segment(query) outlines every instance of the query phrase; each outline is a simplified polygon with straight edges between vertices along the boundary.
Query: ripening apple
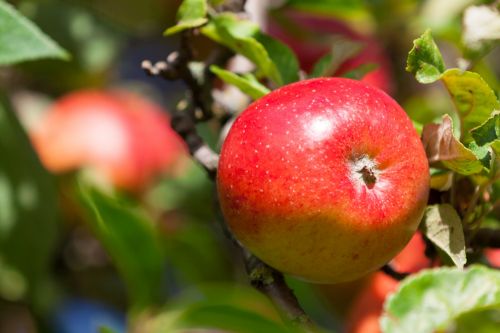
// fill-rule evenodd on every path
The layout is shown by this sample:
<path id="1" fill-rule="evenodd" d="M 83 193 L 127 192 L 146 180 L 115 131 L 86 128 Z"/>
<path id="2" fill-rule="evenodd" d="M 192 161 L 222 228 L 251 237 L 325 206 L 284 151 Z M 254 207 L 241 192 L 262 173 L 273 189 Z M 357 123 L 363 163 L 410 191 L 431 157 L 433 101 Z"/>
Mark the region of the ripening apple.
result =
<path id="1" fill-rule="evenodd" d="M 293 83 L 276 90 L 250 105 L 236 120 L 222 146 L 217 179 L 219 197 L 223 213 L 232 232 L 252 252 L 269 265 L 281 271 L 313 282 L 332 283 L 353 280 L 379 268 L 397 254 L 412 237 L 424 212 L 429 190 L 429 172 L 427 159 L 418 135 L 404 111 L 394 100 L 381 90 L 358 81 L 341 78 L 320 78 Z"/>
<path id="2" fill-rule="evenodd" d="M 333 75 L 340 76 L 364 64 L 374 64 L 378 67 L 365 75 L 361 80 L 366 83 L 371 84 L 391 94 L 393 81 L 391 70 L 390 61 L 380 42 L 368 35 L 363 35 L 353 30 L 345 23 L 338 19 L 330 17 L 288 9 L 282 9 L 270 14 L 267 24 L 267 32 L 272 36 L 286 43 L 296 54 L 301 66 L 308 73 L 320 58 L 330 52 L 332 44 L 331 36 L 340 36 L 360 43 L 362 47 L 359 53 L 343 62 Z"/>
<path id="3" fill-rule="evenodd" d="M 110 183 L 118 188 L 135 191 L 145 188 L 155 176 L 171 168 L 183 153 L 184 148 L 180 139 L 170 126 L 168 116 L 161 107 L 133 93 L 124 91 L 101 91 L 85 90 L 71 93 L 58 100 L 43 116 L 39 123 L 31 129 L 31 138 L 43 164 L 49 170 L 55 173 L 59 173 L 81 168 L 89 168 L 101 179 Z"/>

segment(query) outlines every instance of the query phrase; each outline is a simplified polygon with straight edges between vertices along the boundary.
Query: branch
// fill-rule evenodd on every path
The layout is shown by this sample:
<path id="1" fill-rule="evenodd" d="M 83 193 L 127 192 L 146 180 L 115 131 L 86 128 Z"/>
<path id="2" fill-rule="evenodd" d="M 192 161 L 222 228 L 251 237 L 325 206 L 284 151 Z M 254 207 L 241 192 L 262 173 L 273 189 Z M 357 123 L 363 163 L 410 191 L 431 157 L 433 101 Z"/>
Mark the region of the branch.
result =
<path id="1" fill-rule="evenodd" d="M 487 247 L 492 248 L 500 248 L 500 229 L 482 228 L 477 230 L 474 236 L 471 241 L 471 246 L 476 247 L 483 248 Z"/>
<path id="2" fill-rule="evenodd" d="M 388 264 L 384 265 L 380 270 L 387 275 L 398 281 L 400 281 L 410 275 L 409 273 L 404 272 L 400 272 L 395 269 L 389 262 Z"/>
<path id="3" fill-rule="evenodd" d="M 282 273 L 268 266 L 259 259 L 243 249 L 245 253 L 245 262 L 247 271 L 249 275 L 252 286 L 268 296 L 283 316 L 294 324 L 300 327 L 306 332 L 315 332 L 317 331 L 312 321 L 302 308 L 292 290 L 287 286 Z"/>
<path id="4" fill-rule="evenodd" d="M 172 115 L 171 127 L 183 138 L 193 159 L 205 168 L 212 180 L 215 180 L 219 157 L 203 140 L 196 130 L 196 123 L 211 119 L 214 115 L 213 109 L 223 108 L 221 105 L 215 105 L 212 95 L 213 83 L 215 76 L 210 70 L 211 65 L 225 66 L 234 53 L 222 45 L 218 45 L 204 63 L 203 70 L 195 75 L 190 66 L 194 58 L 194 52 L 191 45 L 191 38 L 194 32 L 193 30 L 182 31 L 179 51 L 171 53 L 164 61 L 159 61 L 154 64 L 148 60 L 144 60 L 141 65 L 144 70 L 148 75 L 161 77 L 168 80 L 183 80 L 189 89 L 188 97 L 179 103 L 176 112 Z M 268 296 L 279 310 L 283 317 L 301 328 L 306 332 L 315 332 L 314 326 L 311 320 L 300 306 L 292 290 L 287 286 L 282 273 L 273 269 L 251 254 L 235 240 L 226 225 L 222 220 L 222 213 L 221 218 L 221 226 L 227 236 L 240 248 L 244 255 L 245 263 L 251 283 L 254 287 Z M 243 11 L 245 0 L 227 0 L 221 10 Z M 224 121 L 224 117 L 219 117 L 220 121 Z M 217 208 L 220 212 L 220 204 Z"/>

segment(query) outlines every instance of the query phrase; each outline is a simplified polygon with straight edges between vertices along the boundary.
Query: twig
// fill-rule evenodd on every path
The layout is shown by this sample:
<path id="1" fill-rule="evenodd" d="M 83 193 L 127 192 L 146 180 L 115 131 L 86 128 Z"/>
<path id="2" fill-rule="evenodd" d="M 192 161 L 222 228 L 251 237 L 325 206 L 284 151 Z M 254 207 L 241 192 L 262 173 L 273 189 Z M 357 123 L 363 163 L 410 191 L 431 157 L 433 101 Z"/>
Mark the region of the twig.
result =
<path id="1" fill-rule="evenodd" d="M 306 332 L 317 332 L 315 326 L 309 317 L 301 307 L 292 290 L 287 286 L 282 273 L 272 268 L 264 263 L 259 259 L 245 250 L 245 262 L 247 271 L 249 275 L 251 284 L 258 290 L 267 295 L 283 316 L 294 324 L 300 327 Z"/>
<path id="2" fill-rule="evenodd" d="M 176 111 L 172 117 L 172 127 L 184 140 L 192 156 L 208 173 L 212 180 L 215 179 L 219 157 L 203 140 L 196 130 L 196 122 L 205 121 L 213 117 L 213 111 L 216 107 L 212 95 L 214 75 L 210 70 L 211 65 L 224 66 L 235 53 L 221 45 L 217 46 L 213 52 L 203 64 L 203 70 L 196 76 L 191 69 L 190 65 L 194 58 L 194 52 L 191 45 L 191 39 L 194 30 L 187 30 L 182 32 L 179 51 L 171 53 L 164 61 L 153 63 L 148 60 L 144 60 L 141 65 L 148 75 L 159 76 L 168 80 L 182 79 L 190 90 L 187 98 L 179 103 Z M 234 241 L 235 245 L 239 246 L 244 255 L 245 263 L 250 279 L 251 284 L 270 298 L 284 318 L 299 326 L 306 332 L 315 332 L 313 323 L 301 307 L 293 292 L 287 285 L 282 273 L 273 269 L 251 254 L 235 240 L 224 222 L 221 222 L 222 227 L 228 237 Z M 243 11 L 245 0 L 231 0 L 220 10 Z"/>
<path id="3" fill-rule="evenodd" d="M 401 272 L 397 271 L 390 263 L 385 265 L 380 269 L 380 270 L 387 275 L 398 281 L 400 281 L 409 276 L 409 273 L 403 272 Z"/>

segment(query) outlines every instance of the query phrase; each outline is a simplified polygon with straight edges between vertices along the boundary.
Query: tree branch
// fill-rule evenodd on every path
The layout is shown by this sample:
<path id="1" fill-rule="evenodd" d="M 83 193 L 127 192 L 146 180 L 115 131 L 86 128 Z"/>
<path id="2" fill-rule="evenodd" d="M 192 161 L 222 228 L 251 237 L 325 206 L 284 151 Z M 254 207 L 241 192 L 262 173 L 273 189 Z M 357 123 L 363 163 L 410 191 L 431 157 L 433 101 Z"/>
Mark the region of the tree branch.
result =
<path id="1" fill-rule="evenodd" d="M 255 288 L 268 296 L 276 307 L 287 320 L 300 327 L 306 332 L 315 332 L 317 331 L 312 321 L 302 308 L 292 290 L 288 286 L 285 281 L 282 273 L 272 268 L 264 263 L 259 259 L 243 249 L 245 256 L 245 265 L 250 278 L 251 283 Z"/>
<path id="2" fill-rule="evenodd" d="M 172 127 L 184 140 L 192 157 L 207 171 L 212 180 L 215 180 L 219 157 L 203 140 L 196 130 L 196 123 L 211 119 L 214 114 L 213 110 L 221 105 L 216 105 L 212 96 L 213 82 L 215 76 L 210 70 L 211 65 L 225 66 L 234 53 L 225 47 L 218 45 L 203 64 L 203 70 L 195 73 L 190 67 L 194 58 L 191 42 L 194 30 L 187 30 L 182 32 L 179 50 L 170 54 L 165 61 L 159 61 L 154 64 L 148 60 L 144 60 L 141 65 L 148 75 L 161 77 L 168 80 L 182 79 L 190 90 L 188 96 L 178 104 L 177 111 L 173 114 L 171 123 Z M 273 269 L 251 254 L 235 240 L 224 222 L 220 222 L 225 233 L 241 250 L 244 255 L 245 263 L 251 283 L 254 287 L 268 296 L 279 310 L 283 317 L 308 332 L 315 332 L 313 323 L 301 307 L 292 290 L 287 286 L 282 273 Z M 245 0 L 230 0 L 219 10 L 243 11 Z M 221 205 L 217 204 L 219 211 Z"/>
<path id="3" fill-rule="evenodd" d="M 409 273 L 404 272 L 400 272 L 395 269 L 389 262 L 388 264 L 384 265 L 380 270 L 387 275 L 398 281 L 400 281 L 409 276 Z"/>

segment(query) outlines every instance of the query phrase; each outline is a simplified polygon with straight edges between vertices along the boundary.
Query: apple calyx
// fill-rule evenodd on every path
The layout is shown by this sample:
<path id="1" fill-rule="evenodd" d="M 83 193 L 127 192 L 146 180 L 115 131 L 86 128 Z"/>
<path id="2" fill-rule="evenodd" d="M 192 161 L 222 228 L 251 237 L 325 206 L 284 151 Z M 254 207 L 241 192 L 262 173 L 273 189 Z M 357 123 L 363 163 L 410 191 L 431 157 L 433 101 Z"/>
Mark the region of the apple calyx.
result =
<path id="1" fill-rule="evenodd" d="M 351 173 L 351 177 L 352 181 L 356 184 L 358 188 L 365 187 L 369 189 L 373 189 L 378 179 L 380 172 L 375 161 L 367 155 L 363 154 L 364 155 L 357 156 L 352 159 L 350 165 Z"/>

